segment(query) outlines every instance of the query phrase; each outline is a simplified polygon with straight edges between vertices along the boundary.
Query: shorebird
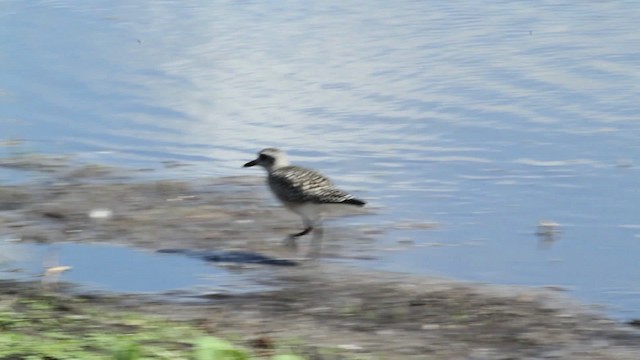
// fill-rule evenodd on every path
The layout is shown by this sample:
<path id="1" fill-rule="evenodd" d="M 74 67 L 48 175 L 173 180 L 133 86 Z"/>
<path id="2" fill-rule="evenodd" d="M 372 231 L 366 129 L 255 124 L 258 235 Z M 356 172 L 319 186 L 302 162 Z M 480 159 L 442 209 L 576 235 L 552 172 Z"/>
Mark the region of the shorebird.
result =
<path id="1" fill-rule="evenodd" d="M 265 148 L 258 153 L 258 158 L 246 163 L 244 167 L 260 166 L 267 170 L 267 184 L 277 199 L 289 210 L 299 215 L 302 219 L 304 227 L 302 231 L 289 235 L 287 241 L 295 245 L 295 239 L 314 231 L 314 240 L 322 238 L 322 215 L 332 210 L 336 207 L 353 206 L 361 207 L 365 205 L 365 201 L 356 198 L 352 195 L 335 187 L 329 179 L 317 171 L 290 164 L 284 151 L 274 148 Z"/>

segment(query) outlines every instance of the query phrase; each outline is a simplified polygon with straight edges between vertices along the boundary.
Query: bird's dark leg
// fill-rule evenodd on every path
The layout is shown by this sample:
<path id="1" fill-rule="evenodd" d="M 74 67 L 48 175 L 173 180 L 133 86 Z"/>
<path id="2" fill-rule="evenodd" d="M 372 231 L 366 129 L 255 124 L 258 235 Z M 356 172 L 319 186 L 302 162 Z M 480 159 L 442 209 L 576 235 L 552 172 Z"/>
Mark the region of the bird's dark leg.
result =
<path id="1" fill-rule="evenodd" d="M 306 235 L 314 229 L 313 225 L 314 225 L 313 221 L 310 220 L 305 217 L 303 217 L 303 223 L 305 227 L 301 232 L 289 235 L 290 238 L 295 238 Z"/>
<path id="2" fill-rule="evenodd" d="M 313 230 L 313 227 L 309 225 L 302 231 L 298 233 L 292 234 L 291 233 L 290 237 L 299 237 L 307 234 Z"/>
<path id="3" fill-rule="evenodd" d="M 296 239 L 299 237 L 307 234 L 313 230 L 313 226 L 308 226 L 302 231 L 301 232 L 289 235 L 284 241 L 284 246 L 293 249 L 297 249 L 297 244 Z"/>
<path id="4" fill-rule="evenodd" d="M 302 236 L 306 235 L 314 229 L 311 222 L 307 219 L 303 219 L 305 227 L 302 231 L 298 233 L 290 234 L 284 241 L 284 245 L 289 248 L 293 249 L 297 249 L 297 245 L 296 238 Z"/>

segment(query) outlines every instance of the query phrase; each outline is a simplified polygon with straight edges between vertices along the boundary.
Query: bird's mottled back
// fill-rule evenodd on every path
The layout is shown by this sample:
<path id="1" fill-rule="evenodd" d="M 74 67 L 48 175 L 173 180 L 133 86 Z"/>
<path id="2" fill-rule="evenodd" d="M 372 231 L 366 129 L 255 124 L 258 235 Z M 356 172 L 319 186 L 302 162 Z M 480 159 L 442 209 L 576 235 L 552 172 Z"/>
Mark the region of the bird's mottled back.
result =
<path id="1" fill-rule="evenodd" d="M 285 166 L 272 171 L 268 176 L 268 183 L 274 193 L 282 202 L 292 204 L 309 202 L 314 203 L 342 203 L 346 202 L 353 205 L 364 205 L 357 202 L 349 202 L 353 196 L 333 186 L 332 182 L 326 177 L 316 171 L 296 166 Z"/>

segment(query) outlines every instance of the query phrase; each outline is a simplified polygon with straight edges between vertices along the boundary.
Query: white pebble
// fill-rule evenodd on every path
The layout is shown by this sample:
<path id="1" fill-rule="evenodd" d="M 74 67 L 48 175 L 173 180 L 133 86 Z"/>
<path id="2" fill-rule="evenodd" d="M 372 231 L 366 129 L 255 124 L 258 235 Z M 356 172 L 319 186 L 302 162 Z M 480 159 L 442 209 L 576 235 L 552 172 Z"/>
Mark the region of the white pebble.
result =
<path id="1" fill-rule="evenodd" d="M 113 212 L 109 209 L 101 209 L 97 208 L 99 209 L 93 209 L 89 212 L 88 216 L 93 219 L 103 219 L 110 218 L 113 214 Z"/>

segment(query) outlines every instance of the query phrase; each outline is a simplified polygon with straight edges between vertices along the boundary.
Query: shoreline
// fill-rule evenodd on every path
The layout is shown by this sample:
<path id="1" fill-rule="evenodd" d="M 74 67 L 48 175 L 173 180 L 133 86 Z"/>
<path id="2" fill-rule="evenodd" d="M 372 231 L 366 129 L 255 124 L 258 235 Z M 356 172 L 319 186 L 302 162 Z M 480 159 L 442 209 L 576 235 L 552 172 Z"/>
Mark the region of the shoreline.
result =
<path id="1" fill-rule="evenodd" d="M 228 336 L 242 334 L 240 342 L 248 344 L 255 338 L 268 337 L 277 341 L 301 340 L 300 353 L 310 358 L 326 350 L 335 354 L 316 359 L 391 359 L 500 359 L 515 358 L 640 359 L 640 332 L 628 325 L 612 320 L 563 293 L 549 289 L 472 283 L 455 280 L 361 269 L 319 260 L 298 262 L 297 266 L 272 266 L 255 273 L 264 276 L 254 281 L 267 285 L 268 290 L 238 294 L 204 294 L 193 301 L 175 301 L 142 294 L 104 294 L 80 295 L 72 293 L 73 286 L 62 284 L 60 291 L 43 290 L 35 283 L 2 282 L 0 300 L 46 295 L 57 301 L 86 298 L 91 305 L 106 311 L 125 311 L 162 317 L 170 321 L 184 322 L 209 334 Z M 207 251 L 220 249 L 248 251 L 275 258 L 292 258 L 280 245 L 287 232 L 299 225 L 296 217 L 279 208 L 268 205 L 261 178 L 245 177 L 206 179 L 199 182 L 175 181 L 137 181 L 132 178 L 109 180 L 107 170 L 95 166 L 96 171 L 65 169 L 65 174 L 76 172 L 84 176 L 60 177 L 20 185 L 0 186 L 0 222 L 6 234 L 23 242 L 53 243 L 64 242 L 119 244 L 155 251 L 170 248 Z M 326 252 L 352 257 L 364 256 L 384 229 L 361 229 L 337 226 L 331 230 L 355 242 L 325 242 Z"/>

